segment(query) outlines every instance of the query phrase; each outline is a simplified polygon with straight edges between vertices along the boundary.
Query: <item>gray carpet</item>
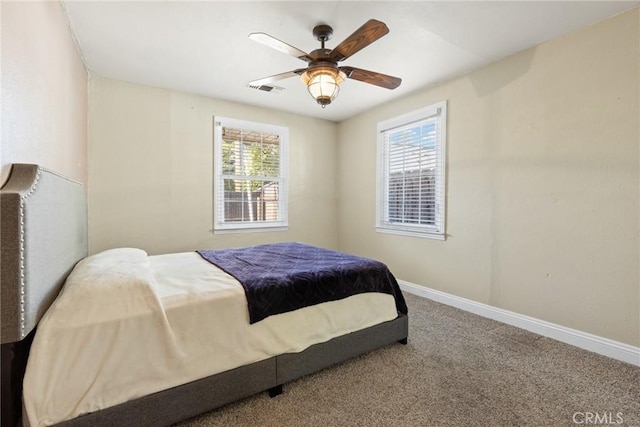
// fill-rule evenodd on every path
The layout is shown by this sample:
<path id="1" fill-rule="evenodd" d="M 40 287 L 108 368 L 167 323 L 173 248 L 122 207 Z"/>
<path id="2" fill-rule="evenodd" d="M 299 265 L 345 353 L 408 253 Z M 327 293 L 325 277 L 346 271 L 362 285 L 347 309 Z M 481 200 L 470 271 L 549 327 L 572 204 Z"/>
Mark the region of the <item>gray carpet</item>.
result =
<path id="1" fill-rule="evenodd" d="M 410 332 L 408 345 L 394 344 L 285 385 L 283 394 L 272 399 L 264 392 L 179 424 L 180 427 L 239 426 L 534 426 L 568 426 L 602 424 L 640 426 L 640 368 L 595 354 L 516 328 L 412 295 L 406 295 L 409 308 Z"/>

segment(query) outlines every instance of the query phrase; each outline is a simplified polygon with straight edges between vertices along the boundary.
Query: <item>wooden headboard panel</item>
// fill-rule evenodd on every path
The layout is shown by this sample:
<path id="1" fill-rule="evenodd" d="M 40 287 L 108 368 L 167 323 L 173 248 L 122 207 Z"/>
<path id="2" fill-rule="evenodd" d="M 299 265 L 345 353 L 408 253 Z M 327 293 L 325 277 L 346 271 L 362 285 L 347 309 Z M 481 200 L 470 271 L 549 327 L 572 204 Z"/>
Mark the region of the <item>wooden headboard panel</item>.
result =
<path id="1" fill-rule="evenodd" d="M 0 190 L 0 241 L 1 245 L 0 264 L 1 295 L 0 308 L 1 340 L 3 344 L 21 340 L 30 333 L 58 294 L 67 276 L 78 261 L 88 255 L 87 226 L 87 209 L 85 193 L 81 184 L 38 166 L 30 164 L 14 164 L 7 182 Z"/>

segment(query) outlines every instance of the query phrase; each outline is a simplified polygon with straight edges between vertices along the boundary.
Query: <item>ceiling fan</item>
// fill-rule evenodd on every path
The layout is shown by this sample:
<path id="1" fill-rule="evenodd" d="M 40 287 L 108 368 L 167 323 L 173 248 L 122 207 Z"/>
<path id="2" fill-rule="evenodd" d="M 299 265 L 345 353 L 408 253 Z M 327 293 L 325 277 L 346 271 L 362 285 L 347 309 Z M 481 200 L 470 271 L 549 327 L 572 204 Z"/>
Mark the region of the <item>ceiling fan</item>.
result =
<path id="1" fill-rule="evenodd" d="M 249 82 L 248 86 L 259 87 L 280 80 L 295 76 L 299 76 L 317 102 L 324 108 L 338 96 L 339 86 L 347 77 L 356 80 L 389 89 L 395 89 L 402 83 L 400 78 L 349 66 L 338 66 L 338 62 L 343 61 L 388 33 L 389 29 L 383 22 L 372 19 L 364 24 L 332 50 L 325 48 L 325 42 L 331 38 L 334 30 L 328 25 L 319 25 L 313 28 L 313 36 L 321 42 L 321 47 L 307 54 L 303 51 L 277 39 L 265 33 L 250 33 L 249 38 L 255 41 L 308 62 L 307 67 L 267 77 Z"/>

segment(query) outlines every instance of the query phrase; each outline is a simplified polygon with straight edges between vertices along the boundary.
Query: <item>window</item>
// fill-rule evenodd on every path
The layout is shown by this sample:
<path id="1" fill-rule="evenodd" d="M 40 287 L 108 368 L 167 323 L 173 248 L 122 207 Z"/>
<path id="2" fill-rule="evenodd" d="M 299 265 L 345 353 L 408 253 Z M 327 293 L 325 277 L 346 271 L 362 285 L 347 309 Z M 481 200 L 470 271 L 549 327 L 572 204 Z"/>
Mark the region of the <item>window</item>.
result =
<path id="1" fill-rule="evenodd" d="M 446 101 L 378 123 L 378 160 L 377 231 L 410 235 L 444 240 L 445 236 L 445 159 Z"/>
<path id="2" fill-rule="evenodd" d="M 266 231 L 270 229 L 281 229 L 287 226 L 287 158 L 288 128 L 220 117 L 215 117 L 214 135 L 214 232 L 249 230 Z"/>

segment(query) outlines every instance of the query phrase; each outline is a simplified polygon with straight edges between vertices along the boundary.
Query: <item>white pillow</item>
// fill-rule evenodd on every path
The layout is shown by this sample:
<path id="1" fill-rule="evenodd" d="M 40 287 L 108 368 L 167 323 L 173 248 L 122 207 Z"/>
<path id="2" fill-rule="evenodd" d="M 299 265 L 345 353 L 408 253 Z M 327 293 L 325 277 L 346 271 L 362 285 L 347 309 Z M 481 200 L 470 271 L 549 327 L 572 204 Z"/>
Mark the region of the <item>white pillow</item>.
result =
<path id="1" fill-rule="evenodd" d="M 57 317 L 69 323 L 86 324 L 132 317 L 159 309 L 159 300 L 155 292 L 155 282 L 146 251 L 134 248 L 118 248 L 104 251 L 86 258 L 78 262 L 68 277 L 61 293 L 50 309 L 62 314 Z"/>

